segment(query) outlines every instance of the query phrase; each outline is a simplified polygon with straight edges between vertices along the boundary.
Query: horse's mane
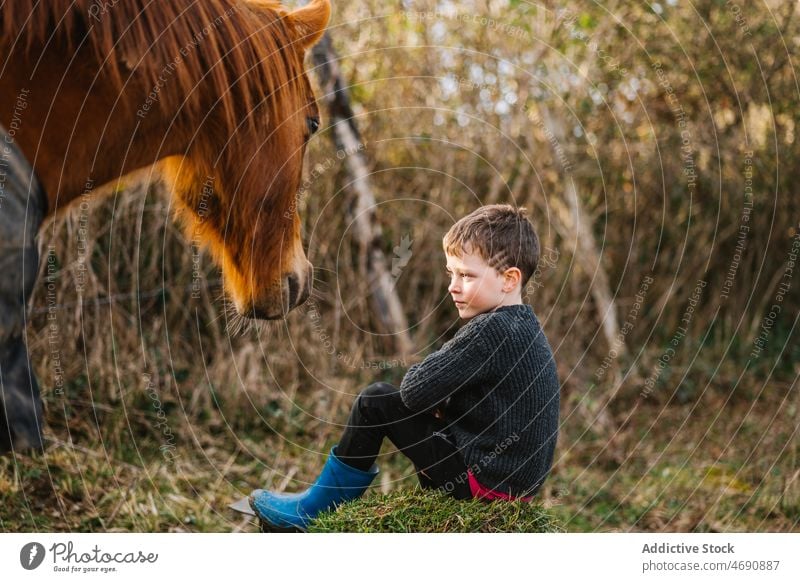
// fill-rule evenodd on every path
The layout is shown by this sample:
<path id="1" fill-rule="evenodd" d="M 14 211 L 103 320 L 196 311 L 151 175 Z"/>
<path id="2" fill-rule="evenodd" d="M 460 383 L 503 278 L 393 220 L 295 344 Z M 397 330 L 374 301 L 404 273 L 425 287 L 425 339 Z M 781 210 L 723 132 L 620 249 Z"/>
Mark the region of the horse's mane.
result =
<path id="1" fill-rule="evenodd" d="M 121 88 L 129 76 L 143 87 L 145 96 L 159 86 L 157 100 L 172 113 L 182 106 L 203 116 L 203 110 L 218 101 L 225 127 L 230 132 L 247 116 L 249 124 L 280 118 L 286 104 L 296 102 L 299 83 L 293 82 L 302 72 L 302 49 L 290 46 L 298 37 L 285 8 L 270 0 L 243 2 L 226 0 L 0 0 L 0 47 L 15 45 L 37 58 L 45 46 L 65 51 L 65 59 L 71 58 L 74 50 L 89 50 L 115 87 Z M 258 117 L 249 114 L 268 95 L 272 95 Z M 0 72 L 4 66 L 0 59 Z"/>

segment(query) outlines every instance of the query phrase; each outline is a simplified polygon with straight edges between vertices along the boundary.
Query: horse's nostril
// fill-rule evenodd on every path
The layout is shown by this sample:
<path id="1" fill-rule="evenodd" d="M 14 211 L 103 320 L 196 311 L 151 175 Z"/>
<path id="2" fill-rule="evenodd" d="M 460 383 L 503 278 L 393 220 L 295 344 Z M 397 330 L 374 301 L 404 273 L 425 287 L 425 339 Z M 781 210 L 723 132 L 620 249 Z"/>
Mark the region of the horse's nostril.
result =
<path id="1" fill-rule="evenodd" d="M 309 263 L 307 274 L 307 277 L 300 293 L 300 297 L 298 298 L 297 305 L 301 305 L 307 301 L 311 294 L 313 283 L 314 278 L 313 271 L 313 266 Z"/>
<path id="2" fill-rule="evenodd" d="M 287 276 L 288 290 L 289 291 L 288 304 L 289 308 L 293 307 L 296 303 L 296 299 L 298 295 L 300 286 L 298 278 L 295 274 L 291 274 Z"/>

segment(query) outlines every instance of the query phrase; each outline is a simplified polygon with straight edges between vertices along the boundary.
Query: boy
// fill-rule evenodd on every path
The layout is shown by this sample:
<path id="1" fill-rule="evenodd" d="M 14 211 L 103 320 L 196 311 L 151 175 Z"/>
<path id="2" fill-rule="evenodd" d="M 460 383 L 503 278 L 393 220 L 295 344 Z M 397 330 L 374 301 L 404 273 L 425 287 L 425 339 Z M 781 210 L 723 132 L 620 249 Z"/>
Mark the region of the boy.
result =
<path id="1" fill-rule="evenodd" d="M 449 281 L 448 291 L 465 325 L 437 351 L 408 369 L 399 388 L 382 382 L 369 385 L 355 399 L 347 426 L 338 444 L 333 447 L 323 471 L 311 487 L 302 493 L 282 494 L 257 489 L 250 495 L 250 505 L 268 529 L 302 529 L 319 513 L 361 495 L 379 472 L 375 462 L 385 436 L 414 463 L 422 487 L 439 488 L 458 499 L 531 499 L 550 471 L 558 432 L 559 410 L 559 383 L 551 348 L 531 307 L 522 303 L 521 292 L 536 268 L 539 256 L 539 241 L 525 210 L 506 205 L 484 206 L 458 221 L 443 238 Z"/>

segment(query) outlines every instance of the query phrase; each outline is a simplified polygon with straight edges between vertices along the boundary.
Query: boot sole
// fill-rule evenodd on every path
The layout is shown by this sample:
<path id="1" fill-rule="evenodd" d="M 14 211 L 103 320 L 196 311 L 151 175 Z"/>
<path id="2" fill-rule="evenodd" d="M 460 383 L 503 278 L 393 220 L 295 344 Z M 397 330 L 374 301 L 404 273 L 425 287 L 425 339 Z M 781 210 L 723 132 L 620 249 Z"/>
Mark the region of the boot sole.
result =
<path id="1" fill-rule="evenodd" d="M 263 533 L 305 533 L 303 529 L 296 527 L 280 527 L 260 518 L 252 508 L 249 502 L 249 498 L 243 498 L 229 505 L 229 508 L 239 513 L 253 517 L 258 518 L 260 531 Z"/>
<path id="2" fill-rule="evenodd" d="M 239 513 L 251 516 L 252 517 L 258 517 L 254 511 L 250 506 L 249 499 L 245 497 L 246 498 L 242 498 L 228 506 L 231 509 Z"/>
<path id="3" fill-rule="evenodd" d="M 265 520 L 259 519 L 260 529 L 261 533 L 304 533 L 306 532 L 302 529 L 294 526 L 286 528 L 277 526 Z"/>

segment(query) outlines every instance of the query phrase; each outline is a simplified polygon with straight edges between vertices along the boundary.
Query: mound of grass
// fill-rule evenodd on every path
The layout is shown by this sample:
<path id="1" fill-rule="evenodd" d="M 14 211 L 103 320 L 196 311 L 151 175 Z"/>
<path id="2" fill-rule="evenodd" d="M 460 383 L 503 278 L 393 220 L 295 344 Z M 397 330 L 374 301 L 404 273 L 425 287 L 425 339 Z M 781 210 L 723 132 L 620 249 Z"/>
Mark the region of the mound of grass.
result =
<path id="1" fill-rule="evenodd" d="M 463 533 L 472 532 L 513 532 L 542 533 L 563 531 L 561 526 L 541 505 L 535 503 L 497 501 L 489 503 L 477 500 L 459 501 L 448 496 L 443 492 L 418 489 L 396 491 L 386 495 L 373 495 L 339 506 L 336 510 L 322 514 L 310 526 L 308 531 L 317 533 L 350 532 L 366 533 L 377 532 Z"/>

